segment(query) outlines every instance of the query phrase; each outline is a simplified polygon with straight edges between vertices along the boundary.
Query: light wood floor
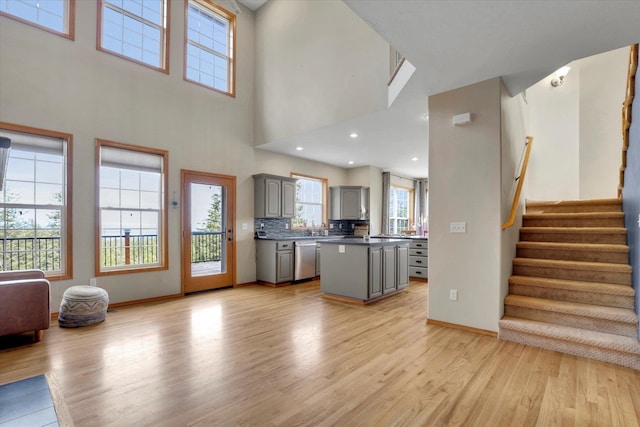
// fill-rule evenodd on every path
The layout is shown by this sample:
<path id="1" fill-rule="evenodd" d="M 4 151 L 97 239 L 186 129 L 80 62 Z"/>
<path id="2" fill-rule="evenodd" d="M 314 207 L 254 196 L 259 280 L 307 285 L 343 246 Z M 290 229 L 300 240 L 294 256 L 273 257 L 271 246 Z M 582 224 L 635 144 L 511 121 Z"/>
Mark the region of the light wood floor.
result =
<path id="1" fill-rule="evenodd" d="M 414 282 L 401 294 L 365 307 L 324 300 L 320 295 L 318 281 L 281 288 L 255 286 L 211 292 L 179 299 L 117 309 L 100 325 L 75 329 L 60 329 L 54 324 L 41 343 L 9 347 L 5 339 L 0 346 L 0 384 L 43 373 L 48 374 L 55 400 L 64 405 L 76 426 L 284 425 L 479 426 L 577 425 L 632 426 L 640 425 L 640 371 L 501 341 L 491 337 L 425 323 L 427 306 L 427 283 Z"/>

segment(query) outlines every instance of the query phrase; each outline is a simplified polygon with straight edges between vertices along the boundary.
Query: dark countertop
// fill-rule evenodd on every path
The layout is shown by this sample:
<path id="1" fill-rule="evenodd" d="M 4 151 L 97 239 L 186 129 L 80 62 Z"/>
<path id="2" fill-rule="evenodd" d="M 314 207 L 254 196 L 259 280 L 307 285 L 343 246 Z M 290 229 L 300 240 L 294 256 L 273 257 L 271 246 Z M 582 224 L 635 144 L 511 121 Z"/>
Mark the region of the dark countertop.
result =
<path id="1" fill-rule="evenodd" d="M 399 235 L 401 236 L 393 235 L 379 235 L 375 236 L 370 236 L 373 238 L 392 238 L 396 239 L 415 240 L 429 240 L 429 236 L 425 236 L 409 235 L 405 236 Z"/>
<path id="2" fill-rule="evenodd" d="M 329 240 L 333 240 L 346 238 L 343 236 L 285 236 L 283 237 L 271 237 L 267 238 L 255 239 L 256 240 L 282 241 L 292 241 L 313 240 L 323 240 L 321 241 Z"/>
<path id="3" fill-rule="evenodd" d="M 408 239 L 398 238 L 385 238 L 371 237 L 368 241 L 361 237 L 344 237 L 346 238 L 336 239 L 323 240 L 321 244 L 331 244 L 354 245 L 377 246 L 381 246 L 400 243 L 404 243 L 408 244 Z"/>

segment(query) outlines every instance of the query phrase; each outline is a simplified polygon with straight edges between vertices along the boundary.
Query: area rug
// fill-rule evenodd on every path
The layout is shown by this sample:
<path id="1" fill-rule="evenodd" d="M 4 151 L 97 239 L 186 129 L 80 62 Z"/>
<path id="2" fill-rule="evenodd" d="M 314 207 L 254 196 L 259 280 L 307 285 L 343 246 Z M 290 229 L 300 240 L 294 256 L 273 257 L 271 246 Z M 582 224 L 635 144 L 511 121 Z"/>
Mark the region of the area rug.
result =
<path id="1" fill-rule="evenodd" d="M 58 420 L 47 380 L 43 374 L 33 377 L 0 386 L 0 427 L 17 426 L 60 426 Z"/>

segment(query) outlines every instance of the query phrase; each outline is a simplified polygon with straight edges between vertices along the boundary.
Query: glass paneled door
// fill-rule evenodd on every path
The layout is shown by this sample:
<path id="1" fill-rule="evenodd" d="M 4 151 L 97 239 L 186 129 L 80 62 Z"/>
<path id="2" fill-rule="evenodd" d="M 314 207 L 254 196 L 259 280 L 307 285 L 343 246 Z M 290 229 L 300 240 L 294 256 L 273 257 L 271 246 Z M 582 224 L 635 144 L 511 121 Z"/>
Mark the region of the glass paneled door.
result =
<path id="1" fill-rule="evenodd" d="M 189 293 L 235 285 L 235 240 L 234 236 L 235 202 L 235 177 L 182 170 L 182 272 L 184 293 Z"/>

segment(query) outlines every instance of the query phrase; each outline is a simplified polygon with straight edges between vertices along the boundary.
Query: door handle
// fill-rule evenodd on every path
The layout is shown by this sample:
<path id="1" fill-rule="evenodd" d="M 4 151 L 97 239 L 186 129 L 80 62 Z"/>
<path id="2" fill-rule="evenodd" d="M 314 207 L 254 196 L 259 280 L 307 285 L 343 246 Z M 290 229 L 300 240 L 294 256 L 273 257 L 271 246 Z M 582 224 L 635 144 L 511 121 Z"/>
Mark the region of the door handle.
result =
<path id="1" fill-rule="evenodd" d="M 233 239 L 234 238 L 230 237 L 226 240 L 231 241 L 233 241 Z"/>

